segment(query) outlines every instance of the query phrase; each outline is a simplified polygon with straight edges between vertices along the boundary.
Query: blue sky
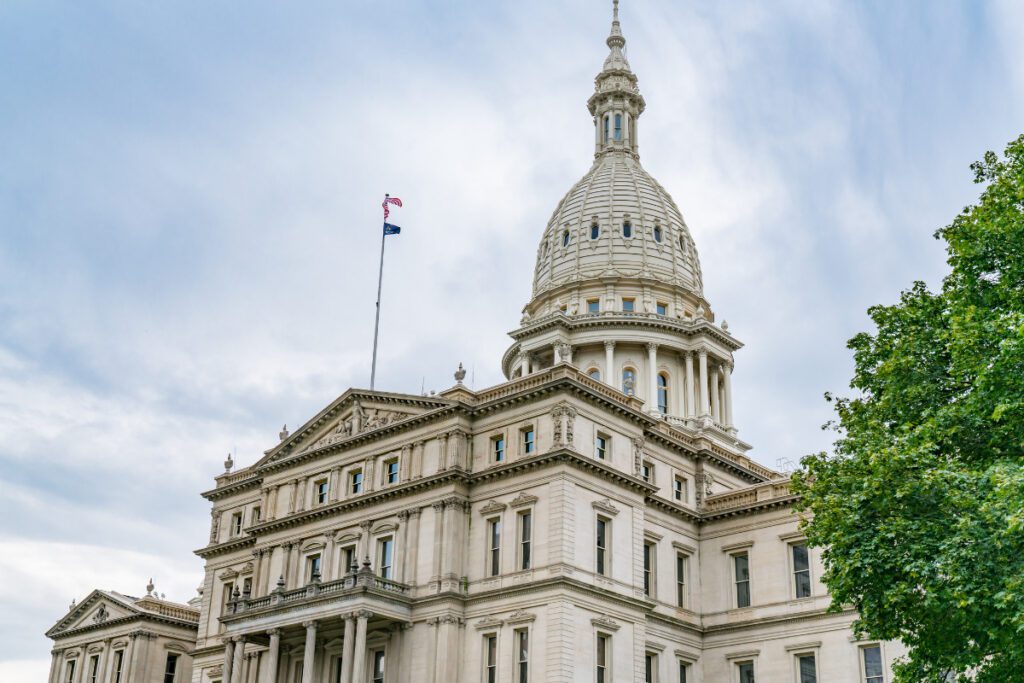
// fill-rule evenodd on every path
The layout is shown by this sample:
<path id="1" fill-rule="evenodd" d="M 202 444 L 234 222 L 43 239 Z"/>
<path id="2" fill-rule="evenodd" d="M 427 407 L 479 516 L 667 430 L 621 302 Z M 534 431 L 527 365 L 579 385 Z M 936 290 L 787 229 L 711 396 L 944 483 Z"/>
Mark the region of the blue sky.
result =
<path id="1" fill-rule="evenodd" d="M 201 580 L 201 563 L 190 553 L 206 539 L 209 509 L 197 493 L 209 487 L 229 450 L 245 465 L 274 443 L 282 423 L 299 424 L 348 387 L 368 385 L 381 194 L 391 192 L 407 202 L 395 217 L 404 232 L 389 242 L 378 387 L 398 391 L 446 388 L 461 361 L 478 387 L 500 382 L 498 361 L 528 295 L 536 245 L 556 201 L 589 168 L 592 134 L 585 103 L 605 54 L 611 3 L 571 0 L 499 2 L 83 3 L 10 0 L 0 5 L 0 579 L 0 681 L 41 681 L 49 661 L 45 629 L 94 586 L 139 593 L 151 575 L 170 599 L 188 600 Z M 649 107 L 639 122 L 642 162 L 679 203 L 700 250 L 707 294 L 718 315 L 747 346 L 735 358 L 736 422 L 759 460 L 769 465 L 827 447 L 825 390 L 844 391 L 852 370 L 845 340 L 868 325 L 865 309 L 892 300 L 916 278 L 936 284 L 945 270 L 942 248 L 931 236 L 977 195 L 967 166 L 1020 133 L 1024 114 L 1024 9 L 1015 2 L 783 2 L 622 0 L 628 54 Z"/>

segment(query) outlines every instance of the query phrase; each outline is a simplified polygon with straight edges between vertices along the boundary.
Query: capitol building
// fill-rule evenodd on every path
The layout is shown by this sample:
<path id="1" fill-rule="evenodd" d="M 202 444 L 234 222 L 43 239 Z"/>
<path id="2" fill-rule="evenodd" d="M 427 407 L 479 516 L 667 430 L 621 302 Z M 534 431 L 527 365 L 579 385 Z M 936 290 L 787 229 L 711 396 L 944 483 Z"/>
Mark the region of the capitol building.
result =
<path id="1" fill-rule="evenodd" d="M 212 512 L 209 539 L 195 539 L 206 569 L 199 596 L 187 605 L 168 602 L 150 587 L 143 598 L 96 590 L 79 602 L 46 634 L 55 641 L 49 683 L 886 683 L 894 660 L 905 652 L 899 643 L 858 640 L 851 629 L 853 609 L 830 611 L 819 550 L 806 545 L 786 476 L 752 461 L 733 416 L 733 367 L 741 344 L 706 297 L 697 247 L 677 205 L 640 163 L 641 118 L 646 104 L 627 59 L 616 5 L 604 61 L 587 104 L 594 143 L 593 165 L 556 205 L 537 247 L 532 293 L 500 363 L 507 382 L 471 391 L 460 365 L 453 387 L 430 396 L 350 388 L 254 462 L 222 473 L 204 494 Z"/>

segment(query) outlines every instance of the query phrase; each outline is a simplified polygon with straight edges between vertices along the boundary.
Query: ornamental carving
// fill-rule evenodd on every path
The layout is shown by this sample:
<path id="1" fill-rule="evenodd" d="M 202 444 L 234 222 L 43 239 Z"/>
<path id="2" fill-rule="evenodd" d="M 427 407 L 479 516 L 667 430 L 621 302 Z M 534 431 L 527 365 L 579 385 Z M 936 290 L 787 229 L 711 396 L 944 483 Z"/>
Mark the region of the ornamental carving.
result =
<path id="1" fill-rule="evenodd" d="M 577 413 L 576 409 L 567 403 L 557 404 L 552 410 L 551 414 L 554 436 L 553 447 L 572 447 L 574 442 L 574 424 Z"/>
<path id="2" fill-rule="evenodd" d="M 509 615 L 505 621 L 511 625 L 532 622 L 536 619 L 536 615 L 522 610 L 518 610 Z"/>
<path id="3" fill-rule="evenodd" d="M 595 509 L 613 516 L 618 514 L 621 511 L 607 498 L 592 502 L 592 507 Z"/>
<path id="4" fill-rule="evenodd" d="M 522 492 L 508 504 L 512 507 L 515 508 L 527 506 L 536 503 L 539 499 L 538 497 L 524 492 Z"/>
<path id="5" fill-rule="evenodd" d="M 92 619 L 94 623 L 99 624 L 104 623 L 109 617 L 109 613 L 107 610 L 105 605 L 101 604 L 98 610 L 94 614 Z"/>
<path id="6" fill-rule="evenodd" d="M 634 476 L 641 476 L 642 471 L 643 451 L 645 444 L 644 438 L 642 437 L 634 437 L 632 440 L 634 465 Z"/>
<path id="7" fill-rule="evenodd" d="M 480 508 L 479 513 L 485 515 L 499 513 L 505 509 L 506 505 L 492 500 Z"/>
<path id="8" fill-rule="evenodd" d="M 493 617 L 485 617 L 478 622 L 474 627 L 478 630 L 496 629 L 499 628 L 504 624 L 503 620 Z"/>
<path id="9" fill-rule="evenodd" d="M 621 625 L 613 619 L 607 616 L 603 615 L 592 619 L 591 620 L 592 625 L 600 629 L 611 631 L 617 631 Z"/>

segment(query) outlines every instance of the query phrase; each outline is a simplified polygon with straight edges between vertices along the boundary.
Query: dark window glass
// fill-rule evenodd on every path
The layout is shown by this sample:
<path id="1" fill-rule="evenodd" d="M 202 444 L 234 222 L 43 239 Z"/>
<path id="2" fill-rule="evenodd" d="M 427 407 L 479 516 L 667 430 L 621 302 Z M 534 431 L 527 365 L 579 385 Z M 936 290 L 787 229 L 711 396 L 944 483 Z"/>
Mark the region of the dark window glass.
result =
<path id="1" fill-rule="evenodd" d="M 649 543 L 645 543 L 643 549 L 643 561 L 644 595 L 651 595 L 653 574 L 653 558 L 654 550 L 653 545 Z"/>
<path id="2" fill-rule="evenodd" d="M 528 512 L 520 515 L 521 553 L 521 569 L 525 570 L 531 568 L 531 545 L 532 523 L 532 514 Z"/>
<path id="3" fill-rule="evenodd" d="M 598 299 L 587 300 L 587 313 L 596 313 L 600 312 L 600 303 Z"/>
<path id="4" fill-rule="evenodd" d="M 878 646 L 863 648 L 865 683 L 883 683 L 883 668 L 880 649 Z"/>
<path id="5" fill-rule="evenodd" d="M 632 225 L 628 222 L 624 222 L 623 227 L 623 234 L 624 238 L 631 238 L 632 234 Z"/>
<path id="6" fill-rule="evenodd" d="M 535 443 L 534 440 L 535 437 L 533 429 L 523 430 L 523 451 L 527 454 L 534 452 Z"/>
<path id="7" fill-rule="evenodd" d="M 608 637 L 600 634 L 597 638 L 596 665 L 597 683 L 606 683 L 607 659 Z"/>
<path id="8" fill-rule="evenodd" d="M 739 679 L 740 683 L 755 683 L 754 674 L 754 667 L 752 662 L 746 662 L 738 665 L 739 671 Z"/>
<path id="9" fill-rule="evenodd" d="M 617 141 L 622 139 L 622 118 L 621 114 L 616 114 L 614 118 L 614 139 Z"/>
<path id="10" fill-rule="evenodd" d="M 657 378 L 657 393 L 658 409 L 661 414 L 667 414 L 669 395 L 668 380 L 667 376 L 659 374 Z"/>
<path id="11" fill-rule="evenodd" d="M 497 636 L 488 636 L 486 639 L 486 659 L 487 679 L 488 683 L 496 683 L 497 679 Z"/>
<path id="12" fill-rule="evenodd" d="M 677 587 L 677 605 L 681 607 L 685 606 L 685 596 L 686 592 L 685 587 L 685 581 L 686 559 L 684 555 L 678 553 L 676 565 Z"/>
<path id="13" fill-rule="evenodd" d="M 622 299 L 622 310 L 625 312 L 634 312 L 635 308 L 635 303 L 634 299 Z"/>
<path id="14" fill-rule="evenodd" d="M 681 662 L 679 665 L 679 683 L 687 683 L 687 666 Z"/>
<path id="15" fill-rule="evenodd" d="M 121 683 L 122 679 L 122 674 L 124 654 L 123 650 L 115 651 L 114 660 L 113 672 L 114 671 L 113 683 Z"/>
<path id="16" fill-rule="evenodd" d="M 815 655 L 803 655 L 798 658 L 799 663 L 800 683 L 817 683 Z"/>
<path id="17" fill-rule="evenodd" d="M 517 676 L 516 683 L 528 683 L 529 636 L 528 631 L 522 630 L 517 632 Z"/>
<path id="18" fill-rule="evenodd" d="M 363 476 L 362 471 L 356 471 L 351 474 L 351 492 L 354 494 L 358 494 L 362 492 L 362 488 Z"/>
<path id="19" fill-rule="evenodd" d="M 389 537 L 379 540 L 379 575 L 383 578 L 388 579 L 392 579 L 393 553 L 394 543 L 392 538 Z"/>
<path id="20" fill-rule="evenodd" d="M 656 303 L 656 313 L 661 316 L 667 315 L 667 308 L 666 304 L 658 302 L 660 303 Z"/>
<path id="21" fill-rule="evenodd" d="M 645 658 L 645 683 L 654 683 L 654 656 L 646 653 Z"/>
<path id="22" fill-rule="evenodd" d="M 562 243 L 563 247 L 567 246 L 570 242 L 571 236 L 570 238 L 570 233 L 567 229 L 563 232 Z"/>
<path id="23" fill-rule="evenodd" d="M 747 554 L 734 556 L 737 607 L 741 608 L 750 606 L 750 588 L 749 565 L 749 559 Z"/>
<path id="24" fill-rule="evenodd" d="M 397 483 L 399 478 L 399 462 L 396 460 L 392 460 L 386 463 L 386 483 L 391 484 Z"/>
<path id="25" fill-rule="evenodd" d="M 166 662 L 164 678 L 164 683 L 174 683 L 178 659 L 179 655 L 175 654 L 168 654 Z"/>
<path id="26" fill-rule="evenodd" d="M 607 439 L 603 436 L 599 435 L 596 437 L 595 450 L 597 459 L 603 460 L 606 459 L 607 451 Z"/>
<path id="27" fill-rule="evenodd" d="M 600 229 L 598 225 L 595 224 L 591 226 L 591 230 L 590 235 L 591 239 L 597 239 L 600 234 Z"/>
<path id="28" fill-rule="evenodd" d="M 660 227 L 654 226 L 653 233 L 655 241 L 659 243 L 662 242 L 662 231 Z"/>
<path id="29" fill-rule="evenodd" d="M 491 576 L 497 576 L 500 572 L 500 545 L 501 523 L 498 519 L 490 520 L 489 527 L 489 572 Z"/>
<path id="30" fill-rule="evenodd" d="M 792 546 L 795 587 L 795 593 L 797 598 L 804 598 L 811 596 L 811 588 L 810 573 L 808 549 L 806 545 L 801 544 Z"/>
<path id="31" fill-rule="evenodd" d="M 596 546 L 596 570 L 598 574 L 604 575 L 606 571 L 605 563 L 606 559 L 607 544 L 607 522 L 599 518 L 597 521 Z"/>
<path id="32" fill-rule="evenodd" d="M 493 441 L 494 447 L 493 449 L 495 462 L 503 462 L 505 455 L 505 442 L 503 437 L 496 437 Z"/>
<path id="33" fill-rule="evenodd" d="M 385 651 L 379 650 L 374 652 L 373 667 L 373 683 L 384 683 L 385 677 Z"/>

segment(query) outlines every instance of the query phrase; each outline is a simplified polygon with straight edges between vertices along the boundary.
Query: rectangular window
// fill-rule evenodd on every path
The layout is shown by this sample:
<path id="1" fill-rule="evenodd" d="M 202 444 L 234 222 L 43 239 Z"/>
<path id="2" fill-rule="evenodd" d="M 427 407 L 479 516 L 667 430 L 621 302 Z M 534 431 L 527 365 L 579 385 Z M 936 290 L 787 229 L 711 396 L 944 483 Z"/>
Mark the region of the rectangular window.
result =
<path id="1" fill-rule="evenodd" d="M 600 313 L 600 299 L 588 299 L 586 303 L 588 313 Z"/>
<path id="2" fill-rule="evenodd" d="M 816 661 L 814 654 L 806 654 L 797 656 L 799 676 L 799 683 L 817 683 Z"/>
<path id="3" fill-rule="evenodd" d="M 388 485 L 392 485 L 399 482 L 399 460 L 396 458 L 388 460 L 384 462 L 384 483 Z"/>
<path id="4" fill-rule="evenodd" d="M 99 664 L 99 655 L 94 655 L 90 657 L 89 668 L 89 683 L 97 683 L 98 670 Z M 170 682 L 173 683 L 173 680 Z"/>
<path id="5" fill-rule="evenodd" d="M 743 662 L 737 664 L 739 676 L 739 683 L 755 683 L 753 662 Z"/>
<path id="6" fill-rule="evenodd" d="M 226 614 L 229 609 L 229 604 L 232 599 L 232 596 L 234 585 L 231 581 L 224 584 L 222 594 L 222 614 Z"/>
<path id="7" fill-rule="evenodd" d="M 622 310 L 625 312 L 634 312 L 635 308 L 635 300 L 632 298 L 622 298 Z"/>
<path id="8" fill-rule="evenodd" d="M 654 593 L 654 577 L 656 558 L 656 548 L 654 543 L 650 542 L 645 542 L 643 548 L 643 560 L 644 594 L 650 596 Z"/>
<path id="9" fill-rule="evenodd" d="M 255 525 L 261 521 L 261 506 L 256 506 L 252 508 L 251 515 L 251 524 Z"/>
<path id="10" fill-rule="evenodd" d="M 641 466 L 641 477 L 644 481 L 649 483 L 653 483 L 654 479 L 654 466 L 652 463 L 644 461 Z"/>
<path id="11" fill-rule="evenodd" d="M 749 558 L 747 553 L 739 554 L 733 556 L 734 574 L 736 589 L 736 608 L 742 608 L 749 607 L 751 603 L 750 594 Z"/>
<path id="12" fill-rule="evenodd" d="M 385 650 L 378 650 L 373 653 L 372 683 L 384 683 L 385 679 Z"/>
<path id="13" fill-rule="evenodd" d="M 247 597 L 251 594 L 252 588 L 252 578 L 245 578 L 243 582 L 242 593 L 243 597 Z"/>
<path id="14" fill-rule="evenodd" d="M 354 495 L 362 493 L 363 487 L 363 475 L 362 470 L 356 470 L 350 473 L 350 492 Z"/>
<path id="15" fill-rule="evenodd" d="M 528 673 L 529 649 L 529 634 L 527 630 L 524 629 L 515 631 L 516 655 L 516 678 L 515 683 L 528 683 L 529 679 Z"/>
<path id="16" fill-rule="evenodd" d="M 609 652 L 610 640 L 609 636 L 602 634 L 598 634 L 596 645 L 596 683 L 610 683 L 609 673 L 608 675 L 610 654 Z"/>
<path id="17" fill-rule="evenodd" d="M 393 538 L 389 536 L 378 540 L 378 560 L 379 576 L 385 579 L 393 579 L 393 553 L 394 545 Z"/>
<path id="18" fill-rule="evenodd" d="M 122 679 L 122 675 L 124 655 L 124 650 L 119 650 L 114 652 L 113 683 L 121 683 Z"/>
<path id="19" fill-rule="evenodd" d="M 231 527 L 231 531 L 232 535 L 236 537 L 241 535 L 243 526 L 243 516 L 241 512 L 237 512 L 232 515 Z"/>
<path id="20" fill-rule="evenodd" d="M 500 574 L 500 548 L 501 526 L 500 518 L 493 518 L 488 521 L 487 527 L 488 531 L 488 558 L 487 571 L 490 576 L 496 576 Z"/>
<path id="21" fill-rule="evenodd" d="M 681 661 L 679 664 L 679 670 L 678 683 L 687 683 L 687 665 Z"/>
<path id="22" fill-rule="evenodd" d="M 871 646 L 862 648 L 864 667 L 864 679 L 865 683 L 883 683 L 884 679 L 883 669 L 880 646 Z"/>
<path id="23" fill-rule="evenodd" d="M 530 569 L 531 565 L 532 514 L 529 510 L 518 515 L 519 524 L 520 546 L 520 569 L 525 570 Z"/>
<path id="24" fill-rule="evenodd" d="M 66 677 L 65 679 L 66 683 L 74 683 L 75 679 L 75 674 L 76 660 L 71 660 L 67 662 L 66 669 Z"/>
<path id="25" fill-rule="evenodd" d="M 609 438 L 601 434 L 597 434 L 595 442 L 595 455 L 597 459 L 602 460 L 607 459 Z"/>
<path id="26" fill-rule="evenodd" d="M 328 500 L 328 479 L 322 479 L 315 482 L 316 502 L 318 504 L 325 504 Z"/>
<path id="27" fill-rule="evenodd" d="M 596 527 L 596 572 L 601 575 L 606 575 L 608 569 L 607 564 L 608 556 L 607 558 L 610 536 L 610 520 L 598 516 Z"/>
<path id="28" fill-rule="evenodd" d="M 656 313 L 663 316 L 667 314 L 667 304 L 660 302 L 656 302 Z"/>
<path id="29" fill-rule="evenodd" d="M 677 552 L 676 564 L 677 607 L 685 607 L 686 603 L 686 555 Z"/>
<path id="30" fill-rule="evenodd" d="M 645 683 L 656 683 L 657 663 L 657 657 L 655 654 L 647 653 L 645 655 Z"/>
<path id="31" fill-rule="evenodd" d="M 615 114 L 614 119 L 614 139 L 617 141 L 622 139 L 622 114 Z"/>
<path id="32" fill-rule="evenodd" d="M 345 572 L 354 571 L 358 569 L 356 558 L 356 547 L 353 545 L 342 547 L 341 554 L 343 566 Z"/>
<path id="33" fill-rule="evenodd" d="M 306 561 L 307 569 L 307 583 L 313 582 L 315 579 L 320 579 L 321 557 L 319 554 L 315 554 L 308 557 Z"/>
<path id="34" fill-rule="evenodd" d="M 805 598 L 811 596 L 811 584 L 809 558 L 808 547 L 804 544 L 793 544 L 792 549 L 793 567 L 795 586 L 795 594 L 796 598 Z"/>
<path id="35" fill-rule="evenodd" d="M 332 679 L 332 683 L 342 683 L 343 658 L 339 656 L 335 660 L 334 675 Z"/>
<path id="36" fill-rule="evenodd" d="M 492 439 L 492 444 L 493 462 L 503 462 L 505 459 L 505 441 L 503 436 L 498 436 L 493 438 Z"/>
<path id="37" fill-rule="evenodd" d="M 531 427 L 522 430 L 522 445 L 524 454 L 529 454 L 534 452 L 535 448 L 535 434 L 533 428 Z"/>
<path id="38" fill-rule="evenodd" d="M 485 679 L 487 683 L 497 683 L 497 635 L 490 635 L 485 637 Z"/>
<path id="39" fill-rule="evenodd" d="M 165 667 L 164 679 L 164 683 L 175 683 L 175 677 L 179 655 L 175 654 L 168 654 Z"/>
<path id="40" fill-rule="evenodd" d="M 673 497 L 676 502 L 686 503 L 688 498 L 687 483 L 685 478 L 679 476 L 675 476 L 673 484 Z"/>

